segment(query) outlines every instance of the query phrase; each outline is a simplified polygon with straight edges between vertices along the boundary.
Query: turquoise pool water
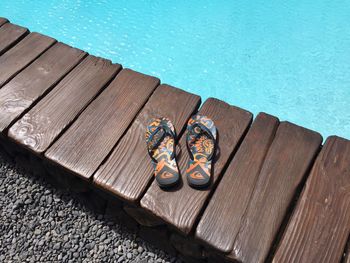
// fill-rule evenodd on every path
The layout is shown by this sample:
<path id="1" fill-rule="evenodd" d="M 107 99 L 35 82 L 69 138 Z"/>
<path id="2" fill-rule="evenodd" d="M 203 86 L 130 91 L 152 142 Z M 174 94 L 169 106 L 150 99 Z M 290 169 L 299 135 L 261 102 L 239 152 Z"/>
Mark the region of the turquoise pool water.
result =
<path id="1" fill-rule="evenodd" d="M 204 99 L 210 96 L 216 97 L 256 113 L 260 111 L 264 111 L 320 132 L 325 137 L 333 133 L 350 139 L 350 2 L 346 0 L 327 0 L 311 1 L 307 0 L 267 1 L 258 0 L 216 1 L 151 1 L 111 0 L 79 1 L 75 0 L 57 1 L 26 1 L 0 0 L 0 15 L 8 18 L 13 22 L 54 37 L 61 41 L 88 51 L 92 54 L 108 58 L 136 70 L 157 76 L 164 82 L 201 95 Z"/>

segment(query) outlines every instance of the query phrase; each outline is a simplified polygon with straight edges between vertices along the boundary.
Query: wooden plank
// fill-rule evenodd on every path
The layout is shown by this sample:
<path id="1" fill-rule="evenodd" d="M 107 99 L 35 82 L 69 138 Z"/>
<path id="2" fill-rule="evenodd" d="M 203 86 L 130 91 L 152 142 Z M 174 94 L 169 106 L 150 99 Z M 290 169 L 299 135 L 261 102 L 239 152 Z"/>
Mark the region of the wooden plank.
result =
<path id="1" fill-rule="evenodd" d="M 268 152 L 259 176 L 247 210 L 241 222 L 240 228 L 234 242 L 233 249 L 227 258 L 243 262 L 264 262 L 273 243 L 275 237 L 281 225 L 285 215 L 298 187 L 307 173 L 321 145 L 322 138 L 319 134 L 287 122 L 282 122 L 279 126 L 276 133 L 275 138 Z"/>
<path id="2" fill-rule="evenodd" d="M 281 241 L 280 245 L 275 255 L 273 262 L 340 262 L 347 239 L 350 232 L 350 141 L 334 136 L 328 138 L 316 162 L 308 179 L 304 190 Z"/>
<path id="3" fill-rule="evenodd" d="M 55 43 L 55 40 L 49 37 L 42 35 L 38 33 L 31 33 L 27 36 L 15 46 L 1 56 L 0 57 L 0 88 L 14 76 L 34 60 L 52 45 Z"/>
<path id="4" fill-rule="evenodd" d="M 137 117 L 128 131 L 118 144 L 110 157 L 101 167 L 94 176 L 94 183 L 100 187 L 130 202 L 135 202 L 139 200 L 153 178 L 149 157 L 145 144 L 145 131 L 150 119 L 154 117 L 164 116 L 173 121 L 178 137 L 184 129 L 188 119 L 199 106 L 200 101 L 200 97 L 172 87 L 166 85 L 162 85 L 156 89 L 148 102 Z M 131 163 L 136 165 L 128 165 Z"/>
<path id="5" fill-rule="evenodd" d="M 0 90 L 0 132 L 4 131 L 12 123 L 35 102 L 53 87 L 59 81 L 74 67 L 82 60 L 86 53 L 80 50 L 72 48 L 62 43 L 57 43 L 21 72 L 17 75 Z"/>
<path id="6" fill-rule="evenodd" d="M 69 126 L 76 117 L 89 103 L 99 92 L 115 75 L 120 68 L 120 65 L 114 65 L 109 61 L 91 56 L 88 56 L 63 79 L 51 92 L 19 120 L 9 129 L 9 137 L 28 148 L 36 153 L 42 153 L 51 145 L 57 136 Z"/>
<path id="7" fill-rule="evenodd" d="M 223 253 L 229 253 L 232 249 L 235 238 L 239 231 L 242 219 L 247 208 L 263 163 L 269 148 L 274 138 L 279 123 L 278 119 L 264 113 L 259 113 L 233 160 L 230 164 L 210 201 L 208 206 L 203 215 L 196 230 L 196 238 L 207 245 Z"/>
<path id="8" fill-rule="evenodd" d="M 84 112 L 72 126 L 47 152 L 46 157 L 82 177 L 88 180 L 107 156 L 125 132 L 137 113 L 145 103 L 154 90 L 159 84 L 159 79 L 142 74 L 128 69 L 123 69 L 108 87 Z"/>
<path id="9" fill-rule="evenodd" d="M 6 18 L 0 17 L 0 26 L 1 26 L 8 22 L 8 20 Z"/>
<path id="10" fill-rule="evenodd" d="M 214 165 L 213 182 L 211 186 L 206 189 L 200 191 L 192 188 L 188 185 L 185 172 L 189 157 L 186 147 L 186 135 L 182 136 L 180 143 L 181 155 L 178 156 L 178 163 L 181 171 L 183 183 L 178 188 L 167 191 L 161 190 L 155 181 L 151 184 L 144 197 L 141 200 L 141 206 L 148 211 L 164 220 L 166 222 L 180 231 L 186 234 L 190 232 L 194 225 L 198 216 L 202 210 L 209 195 L 219 178 L 224 167 L 235 151 L 249 126 L 251 122 L 252 117 L 251 113 L 242 110 L 215 99 L 208 99 L 201 108 L 200 113 L 212 118 L 218 130 L 219 135 L 218 142 L 218 154 Z"/>
<path id="11" fill-rule="evenodd" d="M 346 255 L 344 262 L 345 263 L 350 263 L 350 245 L 347 250 Z"/>
<path id="12" fill-rule="evenodd" d="M 13 46 L 19 41 L 27 34 L 29 33 L 28 29 L 9 23 L 7 23 L 0 27 L 0 55 L 7 51 L 9 49 Z"/>

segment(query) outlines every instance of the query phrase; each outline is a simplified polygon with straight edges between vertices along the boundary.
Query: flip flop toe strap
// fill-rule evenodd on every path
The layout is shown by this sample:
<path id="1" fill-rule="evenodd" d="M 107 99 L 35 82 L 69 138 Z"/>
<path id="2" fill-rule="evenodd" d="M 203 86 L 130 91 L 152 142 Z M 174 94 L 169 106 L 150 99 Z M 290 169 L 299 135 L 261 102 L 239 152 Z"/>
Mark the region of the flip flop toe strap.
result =
<path id="1" fill-rule="evenodd" d="M 188 127 L 187 139 L 186 139 L 188 150 L 189 148 L 189 152 L 191 160 L 194 160 L 194 158 L 191 148 L 194 144 L 198 136 L 204 133 L 205 134 L 213 141 L 214 146 L 215 148 L 215 142 L 216 138 L 215 137 L 209 128 L 199 122 L 196 122 L 194 123 Z M 207 159 L 209 162 L 212 158 L 214 153 L 214 149 L 213 149 Z"/>
<path id="2" fill-rule="evenodd" d="M 146 141 L 147 145 L 147 149 L 150 156 L 154 162 L 158 162 L 154 159 L 153 155 L 153 151 L 159 147 L 159 146 L 167 135 L 170 135 L 175 141 L 175 135 L 172 129 L 168 127 L 167 123 L 161 122 L 158 127 L 155 128 L 149 136 Z M 175 145 L 174 143 L 173 150 L 171 156 L 172 160 L 175 156 Z"/>

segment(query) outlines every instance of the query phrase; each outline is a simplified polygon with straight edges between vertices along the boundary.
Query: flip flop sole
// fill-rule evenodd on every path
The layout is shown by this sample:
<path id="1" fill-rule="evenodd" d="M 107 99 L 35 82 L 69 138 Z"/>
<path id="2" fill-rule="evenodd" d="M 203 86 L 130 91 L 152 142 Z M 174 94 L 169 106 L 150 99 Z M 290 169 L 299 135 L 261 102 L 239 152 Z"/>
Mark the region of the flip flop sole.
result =
<path id="1" fill-rule="evenodd" d="M 193 187 L 198 188 L 202 188 L 206 187 L 210 184 L 211 180 L 212 166 L 212 157 L 214 156 L 216 139 L 216 128 L 212 120 L 205 116 L 199 115 L 195 115 L 189 120 L 188 125 L 188 134 L 189 134 L 187 142 L 191 157 L 188 164 L 186 171 L 188 184 Z M 201 130 L 205 128 L 205 131 Z"/>
<path id="2" fill-rule="evenodd" d="M 154 175 L 157 182 L 159 186 L 163 188 L 167 188 L 173 186 L 178 183 L 180 178 L 176 161 L 174 157 L 174 148 L 175 140 L 174 136 L 175 132 L 174 128 L 172 124 L 169 119 L 163 118 L 159 118 L 157 119 L 152 119 L 152 120 L 147 128 L 146 135 L 146 139 L 148 143 L 148 149 L 153 161 L 152 161 L 154 168 Z M 166 129 L 171 130 L 170 134 L 165 132 Z M 165 126 L 164 129 L 158 129 L 161 125 Z"/>

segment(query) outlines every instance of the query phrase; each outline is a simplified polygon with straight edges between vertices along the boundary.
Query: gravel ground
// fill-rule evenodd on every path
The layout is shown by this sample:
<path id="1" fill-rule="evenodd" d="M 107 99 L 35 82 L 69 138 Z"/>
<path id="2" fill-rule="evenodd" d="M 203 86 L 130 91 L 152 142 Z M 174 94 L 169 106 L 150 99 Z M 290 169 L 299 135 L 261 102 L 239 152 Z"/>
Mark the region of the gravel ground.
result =
<path id="1" fill-rule="evenodd" d="M 0 150 L 0 262 L 125 262 L 180 262 L 176 258 L 172 258 L 145 242 L 116 223 L 108 221 L 103 216 L 89 210 L 72 194 L 56 188 L 40 177 L 24 172 L 20 167 L 16 167 L 12 162 L 5 158 L 4 154 Z"/>

